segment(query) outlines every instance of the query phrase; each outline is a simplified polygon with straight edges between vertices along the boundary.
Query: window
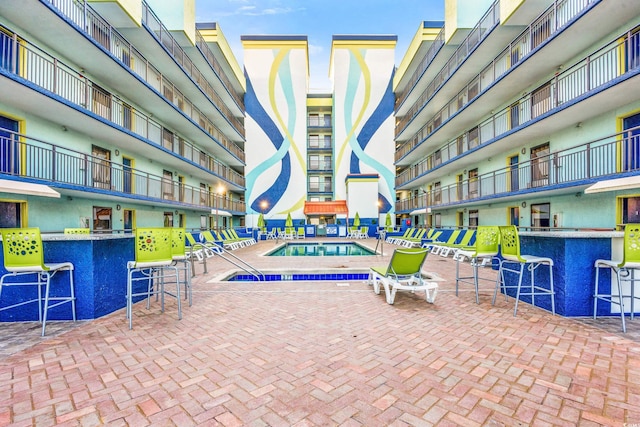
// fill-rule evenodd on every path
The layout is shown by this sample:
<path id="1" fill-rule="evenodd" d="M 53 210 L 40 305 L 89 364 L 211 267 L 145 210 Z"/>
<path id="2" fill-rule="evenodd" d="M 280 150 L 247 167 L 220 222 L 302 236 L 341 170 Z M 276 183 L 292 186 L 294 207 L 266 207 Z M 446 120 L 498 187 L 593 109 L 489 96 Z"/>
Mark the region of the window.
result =
<path id="1" fill-rule="evenodd" d="M 318 135 L 309 135 L 308 140 L 310 149 L 311 148 L 319 148 L 320 144 L 320 136 Z"/>
<path id="2" fill-rule="evenodd" d="M 163 127 L 162 134 L 162 146 L 167 149 L 173 151 L 173 142 L 174 136 L 172 132 L 164 128 Z"/>
<path id="3" fill-rule="evenodd" d="M 179 196 L 179 201 L 184 202 L 185 200 L 185 180 L 184 176 L 178 176 Z"/>
<path id="4" fill-rule="evenodd" d="M 308 169 L 315 170 L 321 169 L 320 168 L 319 164 L 320 162 L 320 157 L 317 155 L 310 155 L 309 158 L 308 163 L 309 161 L 308 168 Z"/>
<path id="5" fill-rule="evenodd" d="M 20 151 L 17 133 L 19 129 L 19 123 L 16 121 L 6 117 L 0 116 L 0 172 L 4 173 L 15 174 L 19 173 L 20 169 Z M 2 34 L 0 31 L 0 43 L 2 40 Z"/>
<path id="6" fill-rule="evenodd" d="M 174 196 L 173 177 L 173 173 L 165 170 L 163 172 L 162 185 L 163 199 L 173 200 Z"/>
<path id="7" fill-rule="evenodd" d="M 640 197 L 626 197 L 621 199 L 622 203 L 622 224 L 635 223 L 640 223 Z"/>
<path id="8" fill-rule="evenodd" d="M 99 86 L 94 83 L 91 86 L 90 94 L 91 92 L 92 103 L 90 107 L 92 112 L 108 120 L 112 120 L 111 113 L 111 94 Z"/>
<path id="9" fill-rule="evenodd" d="M 479 140 L 478 138 L 479 134 L 478 127 L 473 127 L 475 128 L 470 129 L 468 133 L 468 145 L 469 149 L 473 148 L 479 145 Z"/>
<path id="10" fill-rule="evenodd" d="M 441 182 L 437 182 L 435 183 L 434 184 L 434 204 L 438 204 L 442 203 L 442 197 Z"/>
<path id="11" fill-rule="evenodd" d="M 469 198 L 477 198 L 479 195 L 478 169 L 477 168 L 468 171 L 468 190 Z"/>
<path id="12" fill-rule="evenodd" d="M 440 165 L 442 162 L 442 157 L 441 152 L 440 150 L 436 150 L 434 153 L 433 158 L 434 156 L 434 166 Z"/>
<path id="13" fill-rule="evenodd" d="M 206 206 L 207 204 L 207 196 L 208 192 L 207 189 L 207 185 L 203 183 L 201 183 L 199 184 L 200 192 L 200 205 L 202 206 Z"/>
<path id="14" fill-rule="evenodd" d="M 173 220 L 174 222 L 173 214 L 174 216 L 173 212 L 164 212 L 164 227 L 173 227 Z"/>
<path id="15" fill-rule="evenodd" d="M 112 209 L 107 207 L 99 207 L 93 206 L 93 232 L 106 232 L 111 231 L 112 227 Z"/>
<path id="16" fill-rule="evenodd" d="M 531 223 L 532 227 L 537 228 L 546 228 L 550 226 L 550 203 L 545 203 L 543 204 L 535 204 L 531 205 Z"/>
<path id="17" fill-rule="evenodd" d="M 532 186 L 535 187 L 548 185 L 549 165 L 549 161 L 550 147 L 549 142 L 531 149 L 531 159 L 532 181 Z"/>
<path id="18" fill-rule="evenodd" d="M 22 222 L 23 215 L 23 211 L 26 210 L 26 203 L 22 202 L 4 201 L 0 201 L 0 228 L 19 228 L 24 226 Z"/>
<path id="19" fill-rule="evenodd" d="M 477 210 L 469 210 L 469 227 L 472 228 L 477 228 L 479 224 L 479 211 Z"/>
<path id="20" fill-rule="evenodd" d="M 441 214 L 439 213 L 437 213 L 433 215 L 433 220 L 434 222 L 433 227 L 436 228 L 441 228 Z"/>
<path id="21" fill-rule="evenodd" d="M 308 126 L 314 126 L 316 127 L 320 125 L 320 116 L 317 114 L 310 114 L 308 118 Z"/>
<path id="22" fill-rule="evenodd" d="M 531 99 L 531 118 L 535 118 L 550 110 L 552 108 L 551 95 L 551 85 L 547 83 L 532 92 Z"/>
<path id="23" fill-rule="evenodd" d="M 93 158 L 92 165 L 92 174 L 93 186 L 98 188 L 109 189 L 111 186 L 111 167 L 110 156 L 111 152 L 98 146 L 92 146 L 92 154 Z"/>
<path id="24" fill-rule="evenodd" d="M 532 25 L 531 34 L 531 48 L 533 49 L 549 38 L 551 33 L 551 25 L 550 18 L 547 14 L 541 21 L 536 22 Z"/>

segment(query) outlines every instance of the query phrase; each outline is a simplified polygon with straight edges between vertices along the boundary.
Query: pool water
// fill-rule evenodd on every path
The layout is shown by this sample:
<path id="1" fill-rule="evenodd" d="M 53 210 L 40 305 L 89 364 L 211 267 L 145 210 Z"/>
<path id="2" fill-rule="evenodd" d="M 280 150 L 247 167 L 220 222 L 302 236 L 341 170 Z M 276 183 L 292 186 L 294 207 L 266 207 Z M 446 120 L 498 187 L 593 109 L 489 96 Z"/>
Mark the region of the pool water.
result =
<path id="1" fill-rule="evenodd" d="M 234 282 L 246 282 L 265 281 L 265 282 L 278 281 L 349 281 L 348 280 L 363 281 L 368 279 L 368 273 L 355 273 L 287 273 L 265 274 L 264 277 L 257 277 L 253 275 L 242 273 L 237 273 L 226 279 L 225 281 Z"/>
<path id="2" fill-rule="evenodd" d="M 367 248 L 356 243 L 350 242 L 348 243 L 289 243 L 266 255 L 271 256 L 307 256 L 311 257 L 320 256 L 370 256 L 376 253 Z"/>

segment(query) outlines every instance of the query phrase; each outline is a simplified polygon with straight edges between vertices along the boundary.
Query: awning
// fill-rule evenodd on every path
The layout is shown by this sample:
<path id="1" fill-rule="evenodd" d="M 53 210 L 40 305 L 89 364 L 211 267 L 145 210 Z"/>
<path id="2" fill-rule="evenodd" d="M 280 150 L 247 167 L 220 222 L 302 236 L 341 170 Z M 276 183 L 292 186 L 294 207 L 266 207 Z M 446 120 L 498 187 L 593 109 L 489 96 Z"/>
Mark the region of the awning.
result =
<path id="1" fill-rule="evenodd" d="M 346 200 L 336 200 L 338 201 L 318 202 L 314 202 L 306 201 L 304 208 L 304 215 L 348 215 L 348 210 Z"/>
<path id="2" fill-rule="evenodd" d="M 40 196 L 45 197 L 60 198 L 60 193 L 59 193 L 46 185 L 19 181 L 0 179 L 0 192 L 16 194 Z"/>
<path id="3" fill-rule="evenodd" d="M 420 208 L 422 209 L 418 209 L 411 211 L 409 215 L 422 215 L 427 213 L 431 213 L 431 208 Z"/>
<path id="4" fill-rule="evenodd" d="M 622 190 L 635 189 L 640 188 L 640 175 L 633 176 L 601 181 L 596 183 L 584 190 L 584 194 L 589 194 L 605 192 L 610 191 Z"/>
<path id="5" fill-rule="evenodd" d="M 216 211 L 216 209 L 211 209 L 211 215 L 218 216 L 232 217 L 232 214 L 226 211 L 220 210 Z"/>

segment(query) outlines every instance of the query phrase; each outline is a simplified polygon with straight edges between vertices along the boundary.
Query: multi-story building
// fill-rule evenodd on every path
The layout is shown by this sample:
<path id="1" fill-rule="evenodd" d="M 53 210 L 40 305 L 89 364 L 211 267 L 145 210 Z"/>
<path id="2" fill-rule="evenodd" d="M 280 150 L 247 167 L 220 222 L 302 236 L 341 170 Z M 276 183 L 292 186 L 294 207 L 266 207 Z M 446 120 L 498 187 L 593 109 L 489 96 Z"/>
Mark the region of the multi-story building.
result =
<path id="1" fill-rule="evenodd" d="M 487 0 L 447 0 L 444 23 L 423 22 L 396 75 L 394 83 L 396 124 L 395 137 L 397 211 L 418 223 L 436 226 L 472 226 L 487 224 L 513 224 L 525 227 L 613 228 L 618 224 L 640 221 L 638 196 L 640 100 L 640 2 L 608 0 L 491 1 Z"/>
<path id="2" fill-rule="evenodd" d="M 244 77 L 220 29 L 214 24 L 195 25 L 195 2 L 166 2 L 158 0 L 139 0 L 120 2 L 45 0 L 8 0 L 0 2 L 0 177 L 4 185 L 0 190 L 0 227 L 36 225 L 45 231 L 59 231 L 66 227 L 88 226 L 93 230 L 129 230 L 138 226 L 183 226 L 189 228 L 241 225 L 246 211 L 244 202 L 245 180 Z M 39 195 L 51 191 L 60 198 L 46 198 Z"/>
<path id="3" fill-rule="evenodd" d="M 243 36 L 243 41 L 247 88 L 246 100 L 247 126 L 247 201 L 252 218 L 247 224 L 256 223 L 259 213 L 265 214 L 267 220 L 283 221 L 288 213 L 296 220 L 314 224 L 339 223 L 358 214 L 363 222 L 378 223 L 379 215 L 393 211 L 394 196 L 393 133 L 393 81 L 395 36 L 333 36 L 330 73 L 333 83 L 332 94 L 311 94 L 308 90 L 308 49 L 306 36 Z"/>

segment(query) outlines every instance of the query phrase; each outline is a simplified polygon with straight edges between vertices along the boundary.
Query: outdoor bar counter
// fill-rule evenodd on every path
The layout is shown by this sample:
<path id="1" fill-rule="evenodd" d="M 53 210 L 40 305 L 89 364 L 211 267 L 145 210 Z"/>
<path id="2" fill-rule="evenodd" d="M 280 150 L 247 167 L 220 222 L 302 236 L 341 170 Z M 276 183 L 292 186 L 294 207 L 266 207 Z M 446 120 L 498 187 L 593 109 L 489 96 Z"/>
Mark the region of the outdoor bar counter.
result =
<path id="1" fill-rule="evenodd" d="M 551 257 L 555 263 L 553 268 L 554 276 L 555 302 L 556 313 L 565 317 L 593 316 L 593 297 L 595 282 L 595 272 L 594 263 L 596 259 L 621 260 L 624 232 L 615 231 L 520 231 L 521 254 Z M 619 307 L 599 300 L 597 314 L 605 316 L 615 314 L 619 315 Z M 548 278 L 547 267 L 541 265 L 536 272 L 536 282 L 548 288 Z M 605 270 L 601 273 L 600 286 L 601 292 L 609 292 L 611 282 L 609 273 Z M 546 296 L 536 296 L 535 305 L 551 310 L 550 298 Z M 529 283 L 529 272 L 525 269 L 523 283 Z M 507 281 L 517 280 L 514 274 L 508 274 Z M 522 301 L 531 302 L 531 297 L 521 297 Z"/>
<path id="2" fill-rule="evenodd" d="M 78 319 L 93 319 L 103 316 L 126 306 L 127 262 L 134 259 L 134 240 L 132 234 L 61 234 L 42 234 L 45 263 L 70 262 L 74 264 L 74 279 L 76 299 L 76 313 Z M 3 287 L 0 303 L 4 306 L 37 296 L 35 286 Z M 33 303 L 0 312 L 0 321 L 38 320 L 37 303 Z M 68 293 L 68 273 L 63 271 L 55 274 L 51 284 L 51 295 L 55 296 L 61 291 Z M 51 310 L 47 319 L 56 320 L 71 320 L 71 304 L 64 304 Z M 1 275 L 6 273 L 3 262 L 0 266 Z M 0 259 L 4 253 L 0 250 Z"/>

